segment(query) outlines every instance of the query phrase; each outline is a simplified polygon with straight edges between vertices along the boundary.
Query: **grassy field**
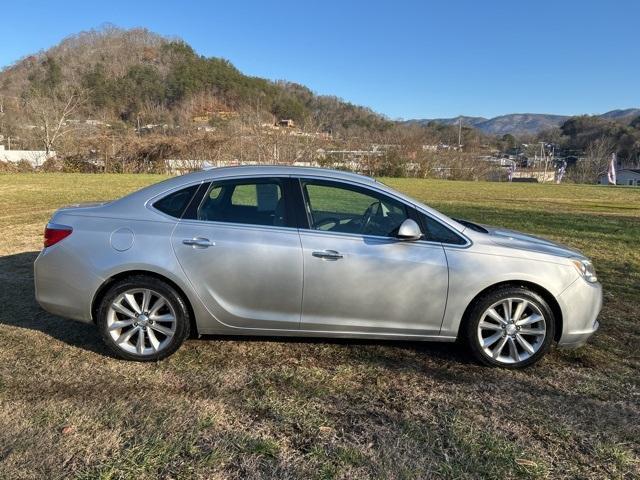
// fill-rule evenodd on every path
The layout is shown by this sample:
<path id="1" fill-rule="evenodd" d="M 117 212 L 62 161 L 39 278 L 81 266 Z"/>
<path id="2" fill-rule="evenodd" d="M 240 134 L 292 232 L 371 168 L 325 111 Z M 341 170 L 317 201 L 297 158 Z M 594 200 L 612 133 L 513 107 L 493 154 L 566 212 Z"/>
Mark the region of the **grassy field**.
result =
<path id="1" fill-rule="evenodd" d="M 557 350 L 538 366 L 522 372 L 482 368 L 456 345 L 389 342 L 277 340 L 208 338 L 188 341 L 172 358 L 156 364 L 127 363 L 110 357 L 93 327 L 54 317 L 40 310 L 34 301 L 32 264 L 41 246 L 42 228 L 54 209 L 70 202 L 109 199 L 161 179 L 152 175 L 0 175 L 0 478 L 392 478 L 640 478 L 640 189 L 560 185 L 536 185 L 385 179 L 387 183 L 451 215 L 536 233 L 577 247 L 593 259 L 606 292 L 600 330 L 587 347 L 575 351 Z"/>

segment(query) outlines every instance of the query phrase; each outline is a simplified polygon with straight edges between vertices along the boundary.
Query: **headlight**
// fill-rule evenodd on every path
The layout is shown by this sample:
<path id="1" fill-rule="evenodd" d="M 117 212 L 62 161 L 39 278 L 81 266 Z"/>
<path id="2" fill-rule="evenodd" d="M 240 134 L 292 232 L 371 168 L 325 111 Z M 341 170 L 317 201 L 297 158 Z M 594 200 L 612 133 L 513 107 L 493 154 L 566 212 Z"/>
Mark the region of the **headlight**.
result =
<path id="1" fill-rule="evenodd" d="M 572 262 L 578 271 L 585 280 L 591 283 L 597 282 L 597 278 L 596 274 L 595 269 L 591 261 L 584 259 L 572 259 Z"/>

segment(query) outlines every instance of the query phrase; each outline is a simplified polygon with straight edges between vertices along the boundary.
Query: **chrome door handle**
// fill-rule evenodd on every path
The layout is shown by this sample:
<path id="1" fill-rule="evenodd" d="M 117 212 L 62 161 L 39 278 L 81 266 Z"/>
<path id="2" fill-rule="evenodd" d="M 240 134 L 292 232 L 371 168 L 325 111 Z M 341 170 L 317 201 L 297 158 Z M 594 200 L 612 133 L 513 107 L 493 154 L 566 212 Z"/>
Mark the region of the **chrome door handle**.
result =
<path id="1" fill-rule="evenodd" d="M 316 251 L 312 252 L 312 256 L 328 260 L 337 260 L 343 258 L 343 255 L 338 252 L 334 250 L 325 250 L 321 251 Z"/>
<path id="2" fill-rule="evenodd" d="M 210 241 L 209 239 L 201 237 L 194 237 L 196 238 L 189 239 L 185 239 L 181 242 L 185 245 L 193 246 L 194 247 L 205 248 L 216 245 L 215 244 L 215 243 Z"/>

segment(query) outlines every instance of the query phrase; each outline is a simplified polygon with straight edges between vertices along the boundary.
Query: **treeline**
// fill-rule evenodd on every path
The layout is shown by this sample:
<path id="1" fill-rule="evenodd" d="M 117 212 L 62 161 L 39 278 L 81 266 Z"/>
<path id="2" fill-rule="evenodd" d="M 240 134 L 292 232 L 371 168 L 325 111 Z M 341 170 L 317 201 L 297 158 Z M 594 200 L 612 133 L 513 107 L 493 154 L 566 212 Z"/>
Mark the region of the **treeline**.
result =
<path id="1" fill-rule="evenodd" d="M 533 140 L 531 146 L 532 154 L 536 154 L 540 142 L 544 142 L 553 146 L 555 152 L 560 158 L 568 160 L 567 179 L 579 183 L 593 183 L 597 181 L 598 177 L 606 173 L 613 154 L 616 155 L 618 168 L 640 168 L 640 117 L 633 118 L 628 122 L 613 121 L 596 116 L 583 115 L 569 118 L 558 128 L 539 133 Z"/>
<path id="2" fill-rule="evenodd" d="M 347 166 L 351 160 L 336 152 L 357 151 L 359 160 L 371 174 L 429 174 L 420 165 L 424 156 L 434 157 L 434 152 L 423 150 L 422 145 L 458 144 L 458 132 L 456 127 L 437 125 L 421 128 L 409 128 L 388 120 L 368 109 L 328 96 L 318 96 L 304 86 L 283 81 L 275 82 L 245 75 L 224 59 L 202 57 L 181 40 L 168 39 L 142 29 L 126 30 L 109 27 L 98 31 L 83 32 L 42 53 L 24 59 L 0 73 L 2 112 L 0 119 L 0 135 L 15 148 L 38 149 L 57 153 L 57 159 L 47 163 L 46 168 L 62 168 L 66 171 L 103 169 L 109 171 L 160 171 L 166 159 L 187 162 L 196 158 L 220 164 L 239 162 L 281 163 L 312 162 L 327 164 L 338 159 Z M 465 127 L 462 138 L 469 152 L 481 147 L 486 140 L 476 131 Z M 278 120 L 293 120 L 293 127 L 273 128 Z"/>
<path id="3" fill-rule="evenodd" d="M 560 128 L 560 141 L 564 148 L 573 151 L 585 151 L 596 142 L 606 141 L 611 151 L 616 153 L 621 163 L 637 164 L 640 157 L 640 116 L 635 118 L 628 124 L 606 120 L 601 118 L 586 115 L 570 118 Z"/>

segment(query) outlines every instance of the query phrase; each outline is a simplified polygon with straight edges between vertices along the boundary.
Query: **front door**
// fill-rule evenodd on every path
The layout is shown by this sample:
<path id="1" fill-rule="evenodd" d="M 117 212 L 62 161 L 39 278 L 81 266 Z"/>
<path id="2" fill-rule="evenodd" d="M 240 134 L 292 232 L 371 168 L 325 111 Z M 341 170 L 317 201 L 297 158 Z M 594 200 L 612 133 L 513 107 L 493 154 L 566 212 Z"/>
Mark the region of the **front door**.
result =
<path id="1" fill-rule="evenodd" d="M 302 179 L 301 184 L 310 227 L 300 231 L 304 262 L 304 289 L 301 326 L 302 330 L 382 334 L 421 335 L 435 335 L 439 333 L 447 298 L 448 271 L 446 258 L 442 244 L 423 241 L 407 242 L 398 240 L 395 236 L 401 223 L 412 215 L 411 208 L 400 201 L 376 190 L 336 181 Z"/>
<path id="2" fill-rule="evenodd" d="M 216 320 L 231 327 L 266 329 L 299 329 L 303 269 L 301 248 L 298 230 L 290 226 L 292 221 L 287 213 L 286 179 L 276 178 L 240 179 L 213 182 L 198 208 L 193 210 L 192 218 L 183 218 L 174 230 L 172 244 L 178 259 L 193 288 Z"/>

